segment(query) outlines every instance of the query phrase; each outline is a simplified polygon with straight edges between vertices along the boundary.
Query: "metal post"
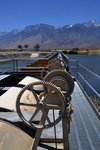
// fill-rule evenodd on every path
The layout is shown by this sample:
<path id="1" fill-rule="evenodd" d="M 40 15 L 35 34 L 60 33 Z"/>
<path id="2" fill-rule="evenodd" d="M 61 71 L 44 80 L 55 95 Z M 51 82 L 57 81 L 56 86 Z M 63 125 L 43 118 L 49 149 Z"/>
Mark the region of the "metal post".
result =
<path id="1" fill-rule="evenodd" d="M 16 71 L 18 71 L 18 60 L 16 60 Z"/>
<path id="2" fill-rule="evenodd" d="M 42 132 L 43 129 L 37 129 L 36 133 L 33 144 L 32 150 L 37 150 L 37 149 L 40 139 Z"/>
<path id="3" fill-rule="evenodd" d="M 63 133 L 63 140 L 64 150 L 69 150 L 69 145 L 68 132 L 68 125 L 67 120 L 66 116 L 67 118 L 66 113 L 65 115 L 62 119 L 62 123 Z"/>
<path id="4" fill-rule="evenodd" d="M 37 150 L 38 145 L 39 143 L 42 132 L 43 129 L 41 128 L 39 129 L 37 129 L 36 133 L 33 144 L 32 150 Z M 43 113 L 41 119 L 41 120 L 39 124 L 42 125 L 40 124 L 44 125 L 46 120 L 46 117 Z M 45 114 L 46 112 L 46 116 L 48 114 L 48 110 L 46 110 Z"/>
<path id="5" fill-rule="evenodd" d="M 86 69 L 84 67 L 84 91 L 86 89 L 85 84 L 86 86 L 85 82 L 86 78 Z"/>
<path id="6" fill-rule="evenodd" d="M 13 67 L 13 71 L 15 71 L 15 62 L 13 58 L 12 62 L 13 60 L 13 65 L 12 63 Z"/>
<path id="7" fill-rule="evenodd" d="M 78 61 L 76 61 L 77 65 L 76 64 L 77 68 L 76 66 L 77 76 L 77 81 L 78 79 L 78 73 L 79 69 L 78 65 Z"/>

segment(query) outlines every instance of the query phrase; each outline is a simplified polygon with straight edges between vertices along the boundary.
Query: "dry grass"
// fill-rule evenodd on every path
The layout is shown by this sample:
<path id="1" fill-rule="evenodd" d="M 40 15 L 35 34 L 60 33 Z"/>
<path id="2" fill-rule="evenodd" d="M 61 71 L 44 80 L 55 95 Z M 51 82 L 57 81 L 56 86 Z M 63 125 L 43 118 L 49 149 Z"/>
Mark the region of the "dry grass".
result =
<path id="1" fill-rule="evenodd" d="M 100 100 L 96 98 L 91 98 L 93 103 L 99 112 L 100 112 Z"/>
<path id="2" fill-rule="evenodd" d="M 91 50 L 90 49 L 89 54 L 94 55 L 100 55 L 100 49 L 98 50 Z"/>
<path id="3" fill-rule="evenodd" d="M 79 51 L 78 54 L 82 55 L 86 55 L 90 52 L 83 50 L 85 51 Z"/>

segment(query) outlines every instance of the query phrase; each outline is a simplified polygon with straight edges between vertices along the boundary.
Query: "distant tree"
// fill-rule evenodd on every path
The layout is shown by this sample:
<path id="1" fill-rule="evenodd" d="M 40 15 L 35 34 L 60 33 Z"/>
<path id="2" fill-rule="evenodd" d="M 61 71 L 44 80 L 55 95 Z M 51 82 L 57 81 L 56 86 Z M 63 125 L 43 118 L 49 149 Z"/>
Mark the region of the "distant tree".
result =
<path id="1" fill-rule="evenodd" d="M 24 48 L 26 48 L 27 50 L 28 46 L 27 43 L 26 45 L 25 43 Z"/>
<path id="2" fill-rule="evenodd" d="M 22 50 L 22 45 L 18 45 L 18 49 Z"/>
<path id="3" fill-rule="evenodd" d="M 62 53 L 67 54 L 68 54 L 67 50 L 63 50 Z"/>
<path id="4" fill-rule="evenodd" d="M 77 53 L 79 52 L 75 51 L 72 50 L 67 53 L 69 54 L 79 54 Z"/>
<path id="5" fill-rule="evenodd" d="M 38 43 L 34 45 L 34 49 L 38 51 L 40 47 L 40 45 Z"/>
<path id="6" fill-rule="evenodd" d="M 79 48 L 73 48 L 72 51 L 79 51 Z"/>

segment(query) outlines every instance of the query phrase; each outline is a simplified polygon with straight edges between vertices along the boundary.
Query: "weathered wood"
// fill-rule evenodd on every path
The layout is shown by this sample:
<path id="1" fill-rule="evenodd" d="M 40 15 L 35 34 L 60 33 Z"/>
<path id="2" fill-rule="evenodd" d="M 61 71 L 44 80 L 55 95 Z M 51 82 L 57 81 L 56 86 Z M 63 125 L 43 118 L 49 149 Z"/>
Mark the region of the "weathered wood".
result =
<path id="1" fill-rule="evenodd" d="M 16 100 L 19 93 L 19 92 L 23 89 L 19 87 L 11 87 L 10 89 L 3 94 L 2 95 L 1 97 L 0 95 L 0 107 L 1 107 L 15 111 L 16 111 Z M 28 77 L 26 77 L 21 81 L 17 84 L 22 85 L 26 85 L 31 83 L 32 82 L 41 81 L 37 78 L 33 77 L 26 76 Z M 25 97 L 27 101 L 27 95 L 29 99 L 30 96 L 31 100 L 35 101 L 33 100 L 35 100 L 34 97 L 33 97 L 31 92 L 29 91 L 28 91 L 24 93 L 24 99 Z"/>
<path id="2" fill-rule="evenodd" d="M 34 67 L 39 66 L 43 67 L 47 65 L 48 65 L 48 59 L 42 59 L 38 60 L 26 66 L 29 67 L 36 66 Z"/>
<path id="3" fill-rule="evenodd" d="M 33 82 L 42 81 L 39 79 L 34 77 L 28 76 L 26 77 L 17 84 L 25 85 L 29 84 Z"/>
<path id="4" fill-rule="evenodd" d="M 47 143 L 55 143 L 55 138 L 40 138 L 40 142 Z M 56 139 L 57 143 L 63 143 L 63 138 L 58 138 Z"/>

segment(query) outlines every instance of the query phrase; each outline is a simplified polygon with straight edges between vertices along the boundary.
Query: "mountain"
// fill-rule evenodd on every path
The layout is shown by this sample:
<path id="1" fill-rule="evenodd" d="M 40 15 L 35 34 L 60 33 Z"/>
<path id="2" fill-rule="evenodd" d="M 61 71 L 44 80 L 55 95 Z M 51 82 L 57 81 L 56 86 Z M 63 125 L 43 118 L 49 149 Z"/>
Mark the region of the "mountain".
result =
<path id="1" fill-rule="evenodd" d="M 51 25 L 45 24 L 31 25 L 22 30 L 16 29 L 10 32 L 0 32 L 0 48 L 17 48 L 17 47 L 20 43 L 21 45 L 28 44 L 29 46 L 29 48 L 34 48 L 34 44 L 39 43 L 41 47 L 41 49 L 53 49 L 57 48 L 58 49 L 65 48 L 82 47 L 80 48 L 96 47 L 100 47 L 100 22 L 98 22 L 94 20 L 90 20 L 90 21 L 81 24 L 69 25 L 68 25 L 57 27 Z"/>

